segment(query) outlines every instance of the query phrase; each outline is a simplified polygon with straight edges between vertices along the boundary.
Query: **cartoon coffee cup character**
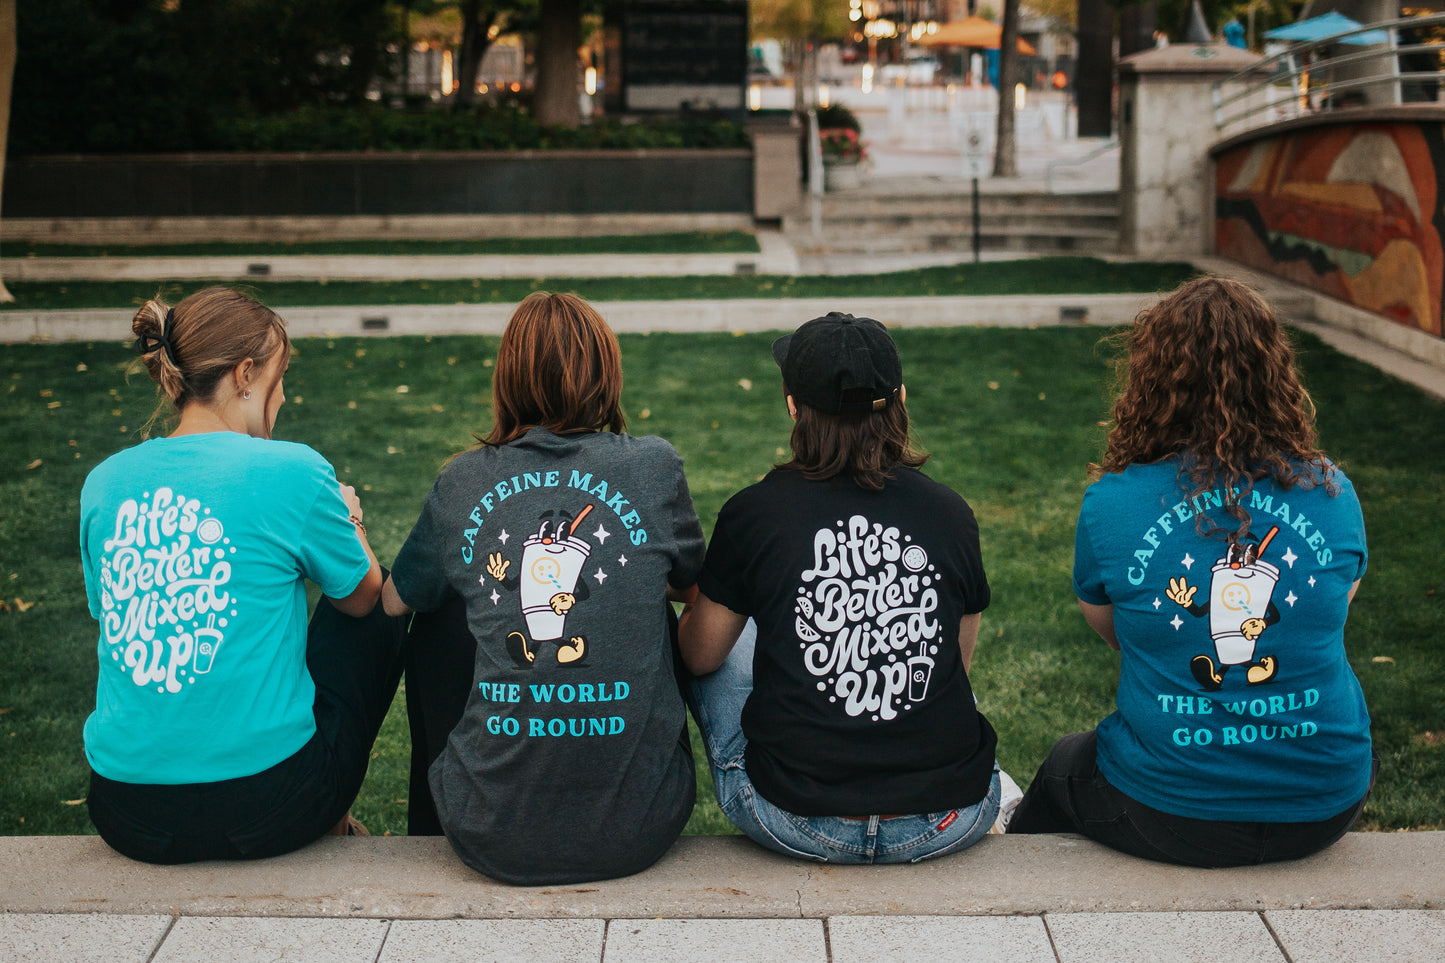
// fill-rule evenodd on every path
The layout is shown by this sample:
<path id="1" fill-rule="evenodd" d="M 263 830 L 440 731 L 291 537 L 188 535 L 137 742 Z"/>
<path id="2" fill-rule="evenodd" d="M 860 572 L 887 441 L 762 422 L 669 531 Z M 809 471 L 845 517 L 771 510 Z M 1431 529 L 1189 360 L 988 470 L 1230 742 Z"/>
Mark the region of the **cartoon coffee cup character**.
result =
<path id="1" fill-rule="evenodd" d="M 567 615 L 577 603 L 589 597 L 590 592 L 580 573 L 591 552 L 589 545 L 574 533 L 592 509 L 589 503 L 572 519 L 565 513 L 545 512 L 537 531 L 525 540 L 518 577 L 508 578 L 511 562 L 499 552 L 488 555 L 487 573 L 509 591 L 520 587 L 520 605 L 527 632 L 511 632 L 507 637 L 509 653 L 520 667 L 529 667 L 536 659 L 536 642 L 554 642 L 558 644 L 557 660 L 559 664 L 575 664 L 585 656 L 586 642 L 581 634 L 566 636 Z"/>
<path id="2" fill-rule="evenodd" d="M 1225 670 L 1234 665 L 1246 666 L 1245 681 L 1252 686 L 1274 680 L 1278 670 L 1278 660 L 1271 654 L 1256 659 L 1258 640 L 1266 629 L 1280 620 L 1280 614 L 1272 599 L 1281 570 L 1260 558 L 1280 529 L 1271 528 L 1258 544 L 1233 543 L 1211 569 L 1209 597 L 1202 606 L 1192 602 L 1199 586 L 1189 586 L 1186 575 L 1170 579 L 1167 596 L 1195 617 L 1210 617 L 1210 631 L 1215 647 L 1214 656 L 1200 654 L 1191 659 L 1191 672 L 1205 691 L 1216 691 L 1222 687 Z"/>

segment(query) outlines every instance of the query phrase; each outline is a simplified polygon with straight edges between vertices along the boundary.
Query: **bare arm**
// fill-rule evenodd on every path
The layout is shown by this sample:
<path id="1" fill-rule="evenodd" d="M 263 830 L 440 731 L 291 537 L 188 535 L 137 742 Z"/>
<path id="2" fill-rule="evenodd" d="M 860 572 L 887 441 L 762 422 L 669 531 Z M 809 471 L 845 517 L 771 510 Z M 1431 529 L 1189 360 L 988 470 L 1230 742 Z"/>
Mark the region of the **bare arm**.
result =
<path id="1" fill-rule="evenodd" d="M 381 590 L 381 598 L 383 609 L 388 616 L 401 616 L 409 614 L 414 610 L 402 600 L 394 585 L 394 580 L 389 576 Z"/>
<path id="2" fill-rule="evenodd" d="M 970 615 L 965 615 L 961 620 L 959 630 L 959 642 L 962 658 L 963 666 L 966 672 L 970 669 L 971 661 L 976 645 L 981 619 L 981 613 L 975 613 Z"/>
<path id="3" fill-rule="evenodd" d="M 371 612 L 377 602 L 382 586 L 380 566 L 370 546 L 365 528 L 362 523 L 363 509 L 353 486 L 340 483 L 339 492 L 355 526 L 357 535 L 370 563 L 368 571 L 353 592 L 341 599 L 331 599 L 332 605 L 344 614 L 354 617 L 364 616 Z"/>
<path id="4" fill-rule="evenodd" d="M 1110 647 L 1117 651 L 1120 647 L 1114 628 L 1113 615 L 1114 609 L 1113 605 L 1096 605 L 1080 599 L 1079 605 L 1087 623 Z"/>
<path id="5" fill-rule="evenodd" d="M 1348 593 L 1348 601 L 1352 602 L 1361 583 L 1361 580 L 1356 580 L 1352 585 Z"/>
<path id="6" fill-rule="evenodd" d="M 693 675 L 705 675 L 720 668 L 747 623 L 747 616 L 737 613 L 699 593 L 695 603 L 686 607 L 680 617 L 679 644 L 684 663 Z"/>
<path id="7" fill-rule="evenodd" d="M 363 530 L 358 527 L 357 533 L 370 562 L 369 569 L 355 590 L 344 598 L 331 600 L 331 604 L 344 614 L 354 617 L 366 616 L 374 608 L 382 588 L 381 570 Z"/>

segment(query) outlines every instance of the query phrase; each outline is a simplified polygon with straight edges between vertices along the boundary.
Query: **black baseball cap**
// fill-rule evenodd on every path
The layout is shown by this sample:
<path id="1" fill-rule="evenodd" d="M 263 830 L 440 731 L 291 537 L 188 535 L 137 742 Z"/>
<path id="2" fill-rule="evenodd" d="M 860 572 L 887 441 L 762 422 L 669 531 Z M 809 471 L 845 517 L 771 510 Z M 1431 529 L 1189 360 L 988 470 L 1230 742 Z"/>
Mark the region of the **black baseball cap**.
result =
<path id="1" fill-rule="evenodd" d="M 779 338 L 772 344 L 772 354 L 781 369 L 785 386 L 796 401 L 832 414 L 861 414 L 883 410 L 896 399 L 902 383 L 901 366 L 895 344 L 884 326 L 875 320 L 832 311 L 826 316 L 808 321 L 791 334 Z"/>

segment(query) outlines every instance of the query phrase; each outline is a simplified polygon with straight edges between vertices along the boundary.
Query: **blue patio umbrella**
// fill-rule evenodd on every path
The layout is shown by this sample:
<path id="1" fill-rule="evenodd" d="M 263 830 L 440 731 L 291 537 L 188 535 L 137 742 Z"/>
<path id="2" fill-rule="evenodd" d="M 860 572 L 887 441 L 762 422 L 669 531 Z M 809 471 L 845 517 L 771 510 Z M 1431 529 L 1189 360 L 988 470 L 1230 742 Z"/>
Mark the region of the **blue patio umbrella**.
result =
<path id="1" fill-rule="evenodd" d="M 1360 28 L 1360 23 L 1338 12 L 1330 13 L 1300 21 L 1268 31 L 1264 36 L 1268 39 L 1302 42 L 1316 41 L 1336 36 L 1344 32 Z M 1370 30 L 1365 32 L 1342 38 L 1338 42 L 1346 44 L 1362 45 L 1385 44 L 1389 42 L 1388 34 L 1383 30 Z"/>

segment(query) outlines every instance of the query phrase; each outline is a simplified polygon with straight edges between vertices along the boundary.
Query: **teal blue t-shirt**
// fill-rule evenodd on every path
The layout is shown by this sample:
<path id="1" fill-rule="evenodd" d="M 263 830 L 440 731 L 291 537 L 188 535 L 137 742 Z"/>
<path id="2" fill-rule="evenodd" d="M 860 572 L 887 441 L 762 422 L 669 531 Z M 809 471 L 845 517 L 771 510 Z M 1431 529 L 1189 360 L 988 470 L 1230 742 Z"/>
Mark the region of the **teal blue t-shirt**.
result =
<path id="1" fill-rule="evenodd" d="M 1232 553 L 1223 532 L 1203 536 L 1195 525 L 1197 512 L 1230 531 L 1238 524 L 1221 509 L 1219 492 L 1206 492 L 1191 502 L 1178 480 L 1177 459 L 1103 475 L 1086 493 L 1076 533 L 1074 588 L 1083 602 L 1114 606 L 1114 625 L 1122 651 L 1116 710 L 1098 726 L 1098 766 L 1105 777 L 1125 794 L 1164 812 L 1209 820 L 1282 822 L 1313 821 L 1331 817 L 1359 801 L 1368 788 L 1371 766 L 1369 719 L 1361 688 L 1345 655 L 1344 632 L 1351 587 L 1365 572 L 1367 557 L 1363 519 L 1353 486 L 1337 468 L 1330 478 L 1339 491 L 1306 482 L 1287 490 L 1264 478 L 1242 500 L 1252 519 L 1249 534 Z"/>
<path id="2" fill-rule="evenodd" d="M 84 725 L 85 750 L 92 769 L 111 780 L 142 784 L 179 784 L 211 782 L 258 773 L 296 753 L 314 734 L 314 685 L 305 665 L 307 606 L 304 579 L 314 580 L 328 597 L 343 598 L 355 590 L 370 567 L 329 463 L 305 445 L 219 432 L 151 440 L 112 456 L 91 471 L 82 490 L 80 541 L 90 611 L 100 624 L 96 707 Z"/>

